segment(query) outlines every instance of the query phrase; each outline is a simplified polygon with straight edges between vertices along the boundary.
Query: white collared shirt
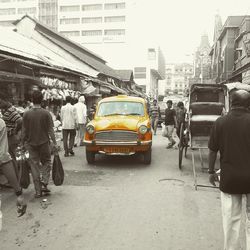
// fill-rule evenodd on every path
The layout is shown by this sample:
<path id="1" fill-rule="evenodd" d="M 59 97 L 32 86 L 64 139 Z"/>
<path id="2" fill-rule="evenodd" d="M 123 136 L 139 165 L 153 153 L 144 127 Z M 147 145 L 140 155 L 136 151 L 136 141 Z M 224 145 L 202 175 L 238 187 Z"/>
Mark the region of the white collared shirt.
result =
<path id="1" fill-rule="evenodd" d="M 78 120 L 79 124 L 86 124 L 87 120 L 86 117 L 87 119 L 87 109 L 85 104 L 81 102 L 79 102 L 74 105 L 74 106 L 76 109 L 78 117 Z"/>
<path id="2" fill-rule="evenodd" d="M 69 103 L 67 103 L 67 104 L 61 107 L 61 115 L 62 129 L 75 129 L 78 123 L 78 121 L 77 112 L 75 107 Z"/>

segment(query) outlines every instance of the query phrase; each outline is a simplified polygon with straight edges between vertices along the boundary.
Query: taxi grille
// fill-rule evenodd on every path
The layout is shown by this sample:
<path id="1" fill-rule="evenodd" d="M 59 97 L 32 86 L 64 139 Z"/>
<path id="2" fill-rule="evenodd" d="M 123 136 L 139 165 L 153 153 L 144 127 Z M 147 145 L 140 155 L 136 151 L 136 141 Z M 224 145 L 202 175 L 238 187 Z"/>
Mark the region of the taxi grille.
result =
<path id="1" fill-rule="evenodd" d="M 111 130 L 113 131 L 109 131 L 97 132 L 96 135 L 96 140 L 101 141 L 115 141 L 113 142 L 119 141 L 123 141 L 127 142 L 132 141 L 137 141 L 138 137 L 137 133 L 135 132 L 127 131 L 115 130 Z"/>

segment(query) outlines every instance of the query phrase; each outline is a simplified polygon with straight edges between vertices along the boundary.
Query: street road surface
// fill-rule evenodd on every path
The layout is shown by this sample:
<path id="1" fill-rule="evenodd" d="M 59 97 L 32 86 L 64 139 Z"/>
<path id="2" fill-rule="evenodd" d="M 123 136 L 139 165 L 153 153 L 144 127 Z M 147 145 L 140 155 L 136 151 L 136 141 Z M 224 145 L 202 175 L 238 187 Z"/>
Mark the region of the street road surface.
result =
<path id="1" fill-rule="evenodd" d="M 16 215 L 15 198 L 11 191 L 7 189 L 2 190 L 3 229 L 0 235 L 0 250 L 34 250 L 38 249 L 55 250 L 173 250 L 221 250 L 223 245 L 223 235 L 221 222 L 220 199 L 219 189 L 207 188 L 200 188 L 196 192 L 193 185 L 193 180 L 190 149 L 188 152 L 188 158 L 183 160 L 183 171 L 178 170 L 178 149 L 166 149 L 167 139 L 162 137 L 159 130 L 158 134 L 154 136 L 152 164 L 146 167 L 140 158 L 134 157 L 98 157 L 95 165 L 91 166 L 87 164 L 85 158 L 84 147 L 75 148 L 76 157 L 63 158 L 63 151 L 61 157 L 65 170 L 65 184 L 58 188 L 51 183 L 52 194 L 46 197 L 46 201 L 33 198 L 34 192 L 32 184 L 25 193 L 29 200 L 28 213 L 19 219 Z M 198 154 L 197 155 L 198 183 L 203 184 L 208 184 L 208 174 L 201 171 Z M 241 231 L 242 241 L 244 237 Z"/>

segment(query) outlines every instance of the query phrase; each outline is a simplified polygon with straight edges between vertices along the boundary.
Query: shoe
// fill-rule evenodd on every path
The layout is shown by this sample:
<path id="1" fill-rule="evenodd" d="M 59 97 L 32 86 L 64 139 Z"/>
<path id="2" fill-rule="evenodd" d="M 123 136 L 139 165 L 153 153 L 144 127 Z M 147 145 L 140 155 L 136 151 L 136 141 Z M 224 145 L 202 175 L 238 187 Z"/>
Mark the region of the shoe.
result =
<path id="1" fill-rule="evenodd" d="M 171 143 L 167 145 L 166 148 L 169 149 L 173 147 L 173 143 L 172 145 Z"/>
<path id="2" fill-rule="evenodd" d="M 74 156 L 75 154 L 73 150 L 69 151 L 70 155 Z"/>
<path id="3" fill-rule="evenodd" d="M 41 191 L 46 194 L 51 192 L 47 187 L 47 185 L 45 183 L 41 182 L 42 187 L 41 190 Z"/>
<path id="4" fill-rule="evenodd" d="M 77 144 L 74 144 L 74 147 L 77 147 Z"/>
<path id="5" fill-rule="evenodd" d="M 27 204 L 23 204 L 25 205 L 17 205 L 17 209 L 18 217 L 19 217 L 23 216 L 26 212 L 27 206 Z"/>
<path id="6" fill-rule="evenodd" d="M 34 198 L 39 198 L 43 197 L 42 190 L 39 194 L 39 192 L 34 195 Z"/>
<path id="7" fill-rule="evenodd" d="M 70 155 L 67 153 L 65 153 L 64 156 L 67 157 Z"/>

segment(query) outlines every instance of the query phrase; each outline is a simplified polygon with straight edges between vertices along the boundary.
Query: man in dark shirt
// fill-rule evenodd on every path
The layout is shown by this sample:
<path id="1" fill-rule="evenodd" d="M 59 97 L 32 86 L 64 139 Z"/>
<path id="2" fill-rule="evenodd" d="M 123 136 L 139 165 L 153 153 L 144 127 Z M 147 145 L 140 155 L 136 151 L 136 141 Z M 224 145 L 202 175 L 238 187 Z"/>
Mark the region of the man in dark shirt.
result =
<path id="1" fill-rule="evenodd" d="M 239 249 L 238 243 L 242 208 L 242 198 L 245 194 L 247 199 L 246 206 L 247 215 L 246 218 L 246 233 L 247 249 L 250 249 L 250 155 L 249 151 L 250 147 L 250 114 L 248 110 L 250 98 L 250 94 L 246 91 L 242 90 L 237 90 L 232 95 L 232 106 L 231 110 L 228 114 L 217 119 L 212 129 L 209 144 L 209 179 L 211 184 L 215 185 L 215 181 L 218 181 L 218 177 L 214 170 L 218 150 L 220 153 L 220 169 L 221 167 L 220 180 L 221 200 L 224 235 L 224 249 Z"/>
<path id="2" fill-rule="evenodd" d="M 168 137 L 169 143 L 167 147 L 168 148 L 172 148 L 176 142 L 175 141 L 173 138 L 174 127 L 175 129 L 177 126 L 176 113 L 175 109 L 172 108 L 173 102 L 172 104 L 172 100 L 168 100 L 167 103 L 167 107 L 165 111 L 165 126 L 166 134 L 165 132 L 167 139 Z"/>
<path id="3" fill-rule="evenodd" d="M 31 167 L 31 171 L 36 192 L 35 197 L 38 198 L 42 196 L 43 192 L 46 193 L 51 191 L 47 187 L 49 181 L 51 166 L 50 138 L 53 143 L 53 147 L 56 148 L 56 141 L 53 129 L 53 123 L 52 118 L 49 112 L 41 107 L 41 105 L 43 98 L 41 91 L 33 91 L 33 99 L 34 107 L 24 113 L 23 120 L 23 142 L 25 146 L 29 152 L 29 156 Z M 42 164 L 41 168 L 42 178 L 40 181 L 40 163 Z"/>

